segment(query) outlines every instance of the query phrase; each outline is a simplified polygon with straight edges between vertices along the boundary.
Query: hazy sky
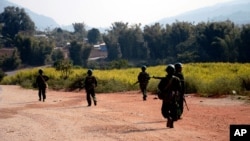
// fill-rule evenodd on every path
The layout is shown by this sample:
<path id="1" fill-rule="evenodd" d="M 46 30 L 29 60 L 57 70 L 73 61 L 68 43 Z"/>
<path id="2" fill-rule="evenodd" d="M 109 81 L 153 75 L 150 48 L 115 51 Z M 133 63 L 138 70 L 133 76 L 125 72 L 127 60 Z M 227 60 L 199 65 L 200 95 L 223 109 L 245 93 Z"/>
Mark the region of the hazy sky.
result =
<path id="1" fill-rule="evenodd" d="M 94 27 L 104 27 L 111 26 L 112 23 L 117 22 L 127 22 L 130 24 L 136 24 L 140 23 L 143 25 L 151 23 L 166 17 L 174 16 L 182 13 L 188 11 L 199 8 L 213 5 L 219 3 L 232 0 L 9 0 L 9 1 L 17 4 L 39 14 L 47 16 L 52 18 L 60 25 L 70 25 L 73 23 L 81 23 L 83 22 L 87 25 Z"/>

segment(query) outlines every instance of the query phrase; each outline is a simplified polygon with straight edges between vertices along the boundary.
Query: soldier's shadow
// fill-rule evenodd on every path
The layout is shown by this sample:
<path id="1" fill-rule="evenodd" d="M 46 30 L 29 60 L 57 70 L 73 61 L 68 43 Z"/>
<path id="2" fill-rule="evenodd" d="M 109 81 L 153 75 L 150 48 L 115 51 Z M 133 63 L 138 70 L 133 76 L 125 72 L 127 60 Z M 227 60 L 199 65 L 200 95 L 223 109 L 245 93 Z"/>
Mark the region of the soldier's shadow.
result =
<path id="1" fill-rule="evenodd" d="M 163 130 L 170 129 L 172 128 L 168 128 L 164 127 L 165 128 L 156 128 L 142 129 L 135 129 L 127 131 L 122 132 L 122 133 L 127 134 L 128 133 L 141 132 L 148 132 L 153 131 L 151 132 L 156 131 Z"/>
<path id="2" fill-rule="evenodd" d="M 141 132 L 156 131 L 170 129 L 170 128 L 163 127 L 161 128 L 153 128 L 139 129 L 133 129 L 128 131 L 122 132 L 125 133 L 140 132 Z M 157 121 L 145 122 L 138 122 L 135 124 L 149 124 L 162 123 L 162 122 L 165 123 L 167 122 L 164 120 L 159 120 L 161 121 Z"/>
<path id="3" fill-rule="evenodd" d="M 157 121 L 145 122 L 144 121 L 142 122 L 138 122 L 135 124 L 150 124 L 157 123 L 166 122 L 166 120 L 161 120 Z"/>

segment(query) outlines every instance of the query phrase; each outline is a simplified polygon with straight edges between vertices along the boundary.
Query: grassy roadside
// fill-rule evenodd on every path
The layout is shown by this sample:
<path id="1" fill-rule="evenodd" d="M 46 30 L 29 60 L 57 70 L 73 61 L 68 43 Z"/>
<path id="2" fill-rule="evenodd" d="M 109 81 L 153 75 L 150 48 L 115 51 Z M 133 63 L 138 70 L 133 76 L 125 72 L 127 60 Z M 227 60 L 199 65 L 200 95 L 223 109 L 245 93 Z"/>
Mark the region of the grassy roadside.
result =
<path id="1" fill-rule="evenodd" d="M 250 64 L 230 63 L 190 63 L 188 64 L 183 64 L 183 71 L 185 79 L 186 89 L 186 93 L 197 93 L 203 96 L 209 96 L 227 94 L 232 94 L 249 95 L 250 85 Z M 97 78 L 98 82 L 98 86 L 96 90 L 98 93 L 107 92 L 116 92 L 134 90 L 138 90 L 139 86 L 135 83 L 137 80 L 137 76 L 140 71 L 140 68 L 130 68 L 128 69 L 97 70 L 94 70 L 94 74 Z M 56 71 L 54 68 L 48 67 L 43 69 L 45 74 L 49 76 L 50 80 L 48 81 L 50 89 L 59 90 L 74 90 L 78 88 L 80 83 L 86 75 L 87 69 L 79 68 L 73 69 L 70 75 L 67 79 L 63 79 L 59 71 Z M 28 69 L 17 72 L 15 75 L 10 76 L 6 76 L 1 82 L 2 85 L 20 85 L 26 88 L 36 88 L 34 83 L 37 75 L 38 67 L 33 69 Z M 164 71 L 166 66 L 156 66 L 152 67 L 148 67 L 147 72 L 152 76 L 165 76 L 166 72 Z M 148 87 L 148 91 L 153 92 L 157 92 L 157 87 L 159 80 L 155 79 L 151 79 Z"/>

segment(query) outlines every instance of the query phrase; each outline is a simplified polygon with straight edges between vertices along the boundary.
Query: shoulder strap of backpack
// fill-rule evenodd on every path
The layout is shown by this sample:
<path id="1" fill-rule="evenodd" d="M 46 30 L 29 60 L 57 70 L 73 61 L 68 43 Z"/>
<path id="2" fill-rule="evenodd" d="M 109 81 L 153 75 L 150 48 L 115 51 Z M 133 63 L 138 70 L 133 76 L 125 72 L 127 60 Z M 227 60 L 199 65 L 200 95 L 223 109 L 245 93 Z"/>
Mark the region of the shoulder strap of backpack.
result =
<path id="1" fill-rule="evenodd" d="M 41 74 L 40 76 L 44 83 L 46 83 L 46 82 Z"/>

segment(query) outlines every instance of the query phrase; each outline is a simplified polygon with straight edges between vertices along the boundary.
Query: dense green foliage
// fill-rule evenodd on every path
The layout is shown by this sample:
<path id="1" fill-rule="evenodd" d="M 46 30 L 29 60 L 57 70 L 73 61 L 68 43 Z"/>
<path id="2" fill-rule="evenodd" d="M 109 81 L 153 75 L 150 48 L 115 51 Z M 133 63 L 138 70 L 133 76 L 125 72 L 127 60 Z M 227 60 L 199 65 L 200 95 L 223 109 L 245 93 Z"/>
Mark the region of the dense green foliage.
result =
<path id="1" fill-rule="evenodd" d="M 13 49 L 15 50 L 13 51 L 11 56 L 3 57 L 0 58 L 0 65 L 2 69 L 2 70 L 6 71 L 11 70 L 13 70 L 17 68 L 21 65 L 21 60 L 18 53 L 17 49 Z"/>
<path id="2" fill-rule="evenodd" d="M 151 25 L 146 25 L 143 29 L 138 25 L 130 26 L 126 23 L 118 22 L 114 23 L 108 32 L 103 37 L 108 49 L 108 59 L 112 60 L 117 59 L 126 59 L 130 61 L 137 60 L 148 60 L 148 63 L 153 64 L 165 64 L 168 62 L 240 62 L 249 62 L 250 60 L 249 56 L 250 50 L 249 44 L 250 32 L 250 28 L 249 24 L 241 26 L 238 26 L 228 20 L 227 21 L 215 22 L 202 22 L 195 25 L 188 22 L 181 22 L 177 21 L 172 24 L 161 25 L 158 23 Z"/>
<path id="3" fill-rule="evenodd" d="M 54 63 L 54 67 L 56 70 L 61 72 L 61 78 L 66 79 L 69 77 L 72 72 L 72 69 L 73 65 L 72 61 L 68 60 L 59 60 Z"/>
<path id="4" fill-rule="evenodd" d="M 13 7 L 6 7 L 4 10 L 4 12 L 0 14 L 0 24 L 1 22 L 4 26 L 2 28 L 1 34 L 2 34 L 5 41 L 5 45 L 8 46 L 13 46 L 13 41 L 17 33 L 21 31 L 32 35 L 34 33 L 35 29 L 35 25 L 34 23 L 26 13 L 23 8 Z"/>
<path id="5" fill-rule="evenodd" d="M 73 25 L 75 37 L 74 35 L 75 40 L 74 38 L 74 40 L 79 41 L 77 42 L 84 40 L 82 39 L 86 38 L 87 35 L 86 26 L 84 23 L 74 23 L 71 25 Z"/>
<path id="6" fill-rule="evenodd" d="M 191 63 L 189 64 L 184 64 L 183 71 L 185 78 L 186 89 L 186 93 L 197 93 L 204 96 L 209 96 L 225 94 L 231 94 L 235 92 L 238 94 L 244 94 L 250 90 L 250 64 L 226 63 Z M 137 81 L 137 76 L 141 70 L 140 68 L 131 68 L 127 69 L 99 70 L 94 70 L 94 74 L 97 78 L 98 82 L 97 93 L 112 92 L 117 92 L 135 90 L 139 90 L 139 85 L 134 83 Z M 75 90 L 79 88 L 86 75 L 87 69 L 72 69 L 67 79 L 63 79 L 61 72 L 53 68 L 45 68 L 44 70 L 45 74 L 49 76 L 50 80 L 48 81 L 50 89 L 54 89 Z M 34 88 L 34 84 L 38 69 L 37 67 L 36 69 L 26 70 L 18 72 L 15 76 L 8 76 L 3 79 L 1 84 L 5 84 L 20 85 L 27 88 Z M 158 76 L 163 77 L 166 75 L 165 68 L 167 66 L 156 66 L 154 67 L 147 67 L 147 71 L 151 76 Z M 157 92 L 157 86 L 160 80 L 151 78 L 148 87 L 148 91 L 153 92 Z"/>
<path id="7" fill-rule="evenodd" d="M 50 60 L 50 54 L 51 54 L 54 47 L 54 46 L 53 42 L 50 41 L 45 38 L 36 38 L 28 36 L 18 35 L 17 36 L 15 40 L 17 48 L 20 53 L 20 57 L 23 63 L 26 64 L 35 66 L 38 65 L 43 65 L 47 63 L 45 62 Z"/>
<path id="8" fill-rule="evenodd" d="M 101 34 L 99 30 L 95 28 L 93 28 L 89 30 L 87 35 L 88 41 L 90 44 L 96 44 L 101 41 Z"/>
<path id="9" fill-rule="evenodd" d="M 86 66 L 87 62 L 89 56 L 91 51 L 91 47 L 87 44 L 82 44 L 75 41 L 73 41 L 72 43 L 71 41 L 71 46 L 69 48 L 69 53 L 71 60 L 72 58 L 73 64 L 73 65 L 84 66 Z"/>

